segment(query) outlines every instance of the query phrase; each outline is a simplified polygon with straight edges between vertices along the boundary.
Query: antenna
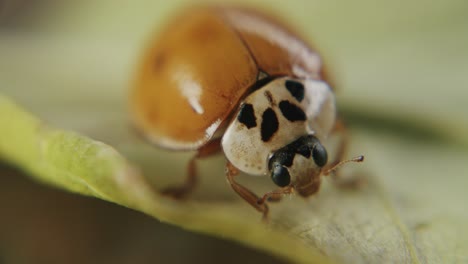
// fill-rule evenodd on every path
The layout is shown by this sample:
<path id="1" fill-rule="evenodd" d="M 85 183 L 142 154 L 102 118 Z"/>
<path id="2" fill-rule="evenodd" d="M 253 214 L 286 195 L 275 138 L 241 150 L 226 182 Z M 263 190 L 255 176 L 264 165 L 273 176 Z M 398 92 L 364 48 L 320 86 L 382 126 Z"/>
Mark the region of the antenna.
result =
<path id="1" fill-rule="evenodd" d="M 338 168 L 347 163 L 352 162 L 362 162 L 364 161 L 364 157 L 365 156 L 361 155 L 359 156 L 358 156 L 348 160 L 341 161 L 336 164 L 329 169 L 327 169 L 324 173 L 324 175 L 328 175 L 333 172 L 337 170 Z"/>

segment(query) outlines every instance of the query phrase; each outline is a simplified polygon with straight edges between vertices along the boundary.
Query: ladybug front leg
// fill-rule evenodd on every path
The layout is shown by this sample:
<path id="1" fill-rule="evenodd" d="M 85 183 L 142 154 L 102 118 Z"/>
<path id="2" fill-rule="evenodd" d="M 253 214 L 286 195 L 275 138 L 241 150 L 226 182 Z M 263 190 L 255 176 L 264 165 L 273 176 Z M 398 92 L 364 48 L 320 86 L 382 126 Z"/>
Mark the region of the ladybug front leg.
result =
<path id="1" fill-rule="evenodd" d="M 251 191 L 245 187 L 234 181 L 234 177 L 239 174 L 239 170 L 236 168 L 228 161 L 226 167 L 226 176 L 228 181 L 232 188 L 235 192 L 252 206 L 259 211 L 263 213 L 263 220 L 267 220 L 268 216 L 269 209 L 266 203 L 259 203 L 260 198 Z"/>
<path id="2" fill-rule="evenodd" d="M 294 190 L 292 186 L 288 186 L 284 188 L 283 188 L 264 194 L 262 198 L 257 201 L 258 204 L 262 204 L 266 202 L 266 201 L 271 202 L 278 202 L 286 195 L 291 194 L 295 191 Z"/>
<path id="3" fill-rule="evenodd" d="M 161 194 L 177 199 L 183 199 L 187 197 L 187 195 L 191 193 L 196 186 L 198 181 L 198 176 L 196 163 L 199 159 L 208 157 L 213 155 L 220 151 L 221 147 L 220 146 L 220 140 L 218 139 L 208 143 L 208 144 L 199 149 L 195 155 L 190 160 L 187 167 L 187 176 L 184 183 L 178 186 L 172 186 L 165 189 L 161 191 Z"/>

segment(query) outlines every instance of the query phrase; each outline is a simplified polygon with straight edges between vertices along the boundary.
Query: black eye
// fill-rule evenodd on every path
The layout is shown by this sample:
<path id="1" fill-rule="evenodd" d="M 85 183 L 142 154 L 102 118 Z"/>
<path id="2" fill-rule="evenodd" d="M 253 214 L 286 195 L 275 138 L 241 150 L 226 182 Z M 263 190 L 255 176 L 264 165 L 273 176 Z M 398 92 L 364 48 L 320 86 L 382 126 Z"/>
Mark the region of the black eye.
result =
<path id="1" fill-rule="evenodd" d="M 284 187 L 290 184 L 290 180 L 291 180 L 288 170 L 284 167 L 280 165 L 276 165 L 273 169 L 271 176 L 273 182 L 277 185 L 281 187 Z"/>
<path id="2" fill-rule="evenodd" d="M 326 165 L 328 157 L 327 154 L 327 152 L 323 146 L 319 143 L 318 143 L 316 144 L 315 144 L 312 151 L 312 155 L 315 162 L 319 167 L 322 167 Z"/>

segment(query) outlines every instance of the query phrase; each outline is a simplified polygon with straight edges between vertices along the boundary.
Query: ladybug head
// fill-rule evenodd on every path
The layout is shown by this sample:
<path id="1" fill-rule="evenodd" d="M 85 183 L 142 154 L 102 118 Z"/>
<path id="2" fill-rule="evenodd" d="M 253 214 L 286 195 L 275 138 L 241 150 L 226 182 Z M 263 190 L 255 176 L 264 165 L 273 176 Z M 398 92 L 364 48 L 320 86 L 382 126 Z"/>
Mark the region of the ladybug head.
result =
<path id="1" fill-rule="evenodd" d="M 317 191 L 320 185 L 320 176 L 322 172 L 322 168 L 327 164 L 328 157 L 326 149 L 324 147 L 316 137 L 312 135 L 306 135 L 308 136 L 303 136 L 282 148 L 274 152 L 270 157 L 268 164 L 270 175 L 273 182 L 280 187 L 293 186 L 297 193 L 304 197 L 309 196 Z"/>

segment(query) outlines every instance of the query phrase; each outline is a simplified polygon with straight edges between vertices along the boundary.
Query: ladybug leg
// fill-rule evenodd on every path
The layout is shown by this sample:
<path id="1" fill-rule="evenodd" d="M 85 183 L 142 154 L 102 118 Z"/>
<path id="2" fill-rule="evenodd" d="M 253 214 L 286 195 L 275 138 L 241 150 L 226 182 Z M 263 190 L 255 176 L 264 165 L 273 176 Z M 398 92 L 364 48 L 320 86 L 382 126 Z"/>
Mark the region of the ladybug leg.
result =
<path id="1" fill-rule="evenodd" d="M 348 179 L 343 178 L 339 171 L 334 167 L 338 167 L 344 163 L 349 162 L 347 161 L 343 161 L 347 152 L 349 144 L 349 134 L 345 124 L 342 119 L 338 119 L 332 132 L 334 134 L 339 134 L 340 137 L 334 160 L 323 170 L 325 176 L 331 174 L 330 176 L 333 180 L 339 187 L 348 188 L 354 188 L 362 185 L 363 179 L 356 177 L 347 177 Z M 362 162 L 364 158 L 363 156 L 359 156 L 348 161 L 358 162 Z"/>
<path id="2" fill-rule="evenodd" d="M 268 218 L 269 209 L 266 203 L 257 203 L 261 199 L 251 191 L 245 187 L 234 181 L 234 177 L 239 173 L 238 169 L 236 168 L 228 161 L 226 167 L 226 176 L 229 183 L 234 191 L 241 197 L 258 211 L 264 214 L 262 218 L 265 222 Z"/>
<path id="3" fill-rule="evenodd" d="M 283 188 L 264 194 L 262 198 L 257 201 L 258 204 L 263 204 L 267 201 L 272 202 L 279 202 L 284 196 L 285 195 L 293 193 L 293 188 L 292 186 L 288 186 L 284 188 Z"/>
<path id="4" fill-rule="evenodd" d="M 171 186 L 161 191 L 161 194 L 171 197 L 175 199 L 183 199 L 187 197 L 187 195 L 191 193 L 196 186 L 198 181 L 198 176 L 196 163 L 199 159 L 208 157 L 213 155 L 220 151 L 221 147 L 220 146 L 220 140 L 214 140 L 198 150 L 198 151 L 190 160 L 187 167 L 187 176 L 184 183 L 178 186 Z"/>

